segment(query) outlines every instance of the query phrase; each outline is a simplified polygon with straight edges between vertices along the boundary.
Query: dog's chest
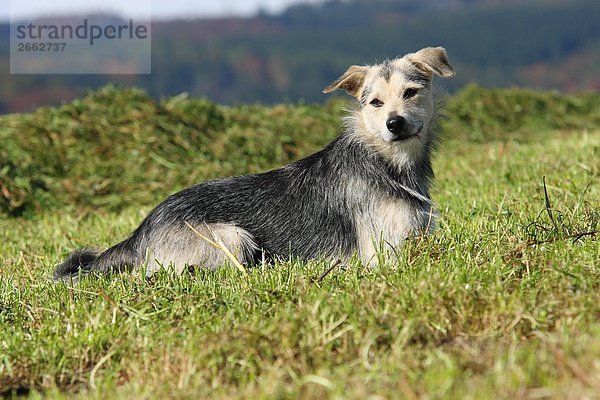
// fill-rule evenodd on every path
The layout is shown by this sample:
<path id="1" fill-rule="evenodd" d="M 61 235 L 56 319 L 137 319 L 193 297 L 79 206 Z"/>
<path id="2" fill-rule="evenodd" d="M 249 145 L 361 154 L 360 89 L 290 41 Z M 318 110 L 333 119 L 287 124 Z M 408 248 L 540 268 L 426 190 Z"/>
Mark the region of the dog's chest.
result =
<path id="1" fill-rule="evenodd" d="M 377 262 L 376 252 L 388 251 L 398 247 L 406 238 L 430 231 L 433 227 L 434 217 L 433 211 L 430 206 L 420 207 L 401 199 L 386 197 L 371 198 L 365 208 L 356 213 L 356 224 L 358 243 L 358 252 L 364 262 L 372 264 Z"/>

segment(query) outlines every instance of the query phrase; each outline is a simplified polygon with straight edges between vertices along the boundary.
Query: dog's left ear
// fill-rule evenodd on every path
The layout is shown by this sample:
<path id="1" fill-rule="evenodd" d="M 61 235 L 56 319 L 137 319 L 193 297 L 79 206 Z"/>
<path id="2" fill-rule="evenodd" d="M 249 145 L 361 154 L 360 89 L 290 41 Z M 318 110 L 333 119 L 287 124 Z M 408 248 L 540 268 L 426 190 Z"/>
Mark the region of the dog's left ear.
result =
<path id="1" fill-rule="evenodd" d="M 339 78 L 333 82 L 323 90 L 323 93 L 329 93 L 337 89 L 343 89 L 349 94 L 357 98 L 360 90 L 364 83 L 369 67 L 353 65 Z"/>
<path id="2" fill-rule="evenodd" d="M 428 47 L 420 50 L 415 53 L 407 55 L 408 60 L 412 62 L 418 68 L 430 74 L 434 73 L 442 77 L 451 77 L 455 75 L 454 70 L 449 63 L 446 50 L 441 47 Z"/>

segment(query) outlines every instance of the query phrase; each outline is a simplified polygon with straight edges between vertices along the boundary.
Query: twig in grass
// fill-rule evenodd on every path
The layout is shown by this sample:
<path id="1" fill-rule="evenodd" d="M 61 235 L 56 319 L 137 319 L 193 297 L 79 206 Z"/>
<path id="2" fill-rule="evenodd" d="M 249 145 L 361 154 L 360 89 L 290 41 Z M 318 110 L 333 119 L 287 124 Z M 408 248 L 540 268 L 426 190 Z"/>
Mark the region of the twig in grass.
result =
<path id="1" fill-rule="evenodd" d="M 224 244 L 216 234 L 210 230 L 210 229 L 207 225 L 206 227 L 216 240 L 214 241 L 209 238 L 201 233 L 190 224 L 186 220 L 185 224 L 198 236 L 217 248 L 224 252 L 225 254 L 242 274 L 246 275 L 248 273 L 244 267 L 228 248 Z"/>
<path id="2" fill-rule="evenodd" d="M 21 303 L 25 306 L 27 315 L 28 315 L 34 325 L 38 322 L 37 321 L 33 314 L 33 309 L 30 305 L 23 303 Z"/>
<path id="3" fill-rule="evenodd" d="M 101 289 L 97 292 L 102 298 L 103 298 L 112 306 L 115 308 L 119 308 L 118 304 L 105 292 Z"/>
<path id="4" fill-rule="evenodd" d="M 100 359 L 96 364 L 92 370 L 90 374 L 90 387 L 92 390 L 96 390 L 95 380 L 95 376 L 97 372 L 104 363 L 105 363 L 114 355 L 115 351 L 114 350 L 109 352 Z"/>
<path id="5" fill-rule="evenodd" d="M 69 305 L 71 320 L 70 322 L 73 333 L 74 336 L 77 337 L 76 323 L 75 310 L 75 304 L 73 292 L 73 285 L 71 284 L 72 285 L 68 287 L 69 301 Z"/>
<path id="6" fill-rule="evenodd" d="M 23 252 L 20 252 L 20 257 L 22 262 L 25 267 L 26 271 L 31 282 L 34 282 L 35 280 L 33 276 L 29 265 L 25 259 L 24 256 Z"/>
<path id="7" fill-rule="evenodd" d="M 427 225 L 423 233 L 429 233 L 431 228 L 431 224 L 433 220 L 433 207 L 430 207 Z"/>
<path id="8" fill-rule="evenodd" d="M 568 235 L 567 238 L 571 238 L 575 239 L 572 241 L 575 242 L 585 236 L 594 236 L 599 232 L 596 230 L 592 231 L 591 231 L 579 233 L 571 235 Z"/>
<path id="9" fill-rule="evenodd" d="M 553 354 L 556 364 L 562 367 L 563 370 L 567 370 L 579 381 L 584 385 L 588 387 L 596 387 L 595 383 L 592 379 L 579 364 L 575 361 L 571 359 L 567 359 L 565 356 L 564 351 L 555 344 L 550 344 L 549 348 Z"/>
<path id="10" fill-rule="evenodd" d="M 574 239 L 573 242 L 575 242 L 585 236 L 595 236 L 599 231 L 595 230 L 594 231 L 582 232 L 564 236 L 558 237 L 554 237 L 544 240 L 530 240 L 522 244 L 527 247 L 532 246 L 538 245 L 542 244 L 555 242 L 561 239 L 570 239 L 570 238 Z"/>
<path id="11" fill-rule="evenodd" d="M 523 243 L 518 244 L 513 250 L 511 250 L 507 256 L 512 256 L 521 252 L 524 248 L 548 243 L 552 243 L 562 239 L 573 239 L 573 243 L 585 236 L 596 236 L 598 233 L 597 229 L 592 231 L 582 232 L 564 236 L 558 237 L 553 237 L 548 239 L 542 240 L 529 240 Z"/>
<path id="12" fill-rule="evenodd" d="M 548 214 L 552 222 L 557 233 L 558 233 L 558 226 L 556 222 L 552 213 L 550 200 L 549 197 L 547 190 L 546 182 L 545 180 L 545 176 L 543 176 L 543 185 L 545 200 L 545 207 Z"/>
<path id="13" fill-rule="evenodd" d="M 405 398 L 411 400 L 417 400 L 419 397 L 416 392 L 412 389 L 410 385 L 405 378 L 401 376 L 397 383 L 398 383 L 401 391 Z"/>
<path id="14" fill-rule="evenodd" d="M 341 264 L 341 260 L 338 259 L 333 263 L 331 265 L 327 270 L 322 273 L 316 281 L 315 283 L 321 283 L 326 276 L 337 266 Z"/>

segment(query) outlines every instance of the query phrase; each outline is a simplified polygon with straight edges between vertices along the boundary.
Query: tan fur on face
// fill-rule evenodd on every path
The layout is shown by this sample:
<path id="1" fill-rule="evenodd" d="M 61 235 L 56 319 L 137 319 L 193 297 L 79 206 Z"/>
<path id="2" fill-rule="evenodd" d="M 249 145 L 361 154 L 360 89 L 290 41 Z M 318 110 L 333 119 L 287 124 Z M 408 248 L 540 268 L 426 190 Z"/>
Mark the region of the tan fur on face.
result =
<path id="1" fill-rule="evenodd" d="M 431 81 L 433 73 L 447 78 L 455 74 L 448 61 L 446 51 L 440 47 L 429 47 L 380 65 L 370 66 L 352 66 L 340 77 L 323 91 L 327 93 L 337 89 L 343 89 L 358 99 L 361 104 L 361 108 L 346 119 L 346 123 L 362 140 L 376 151 L 389 159 L 394 159 L 399 166 L 411 161 L 418 161 L 422 154 L 423 147 L 430 142 L 430 123 L 435 116 L 434 99 L 432 94 Z M 414 137 L 393 143 L 394 135 L 387 129 L 386 120 L 395 116 L 403 117 L 406 121 L 406 129 Z M 417 90 L 417 94 L 409 98 L 402 97 L 407 89 Z M 374 107 L 371 103 L 375 98 L 384 104 L 380 107 Z"/>
<path id="2" fill-rule="evenodd" d="M 400 59 L 391 63 L 393 70 L 388 80 L 381 76 L 380 69 L 373 67 L 369 74 L 373 77 L 367 79 L 363 90 L 369 94 L 365 98 L 365 103 L 359 113 L 367 131 L 388 146 L 395 136 L 387 129 L 386 122 L 389 118 L 399 116 L 406 120 L 408 131 L 418 136 L 401 142 L 393 143 L 397 147 L 401 147 L 413 157 L 417 157 L 420 148 L 419 141 L 423 142 L 428 140 L 427 135 L 427 127 L 433 115 L 433 100 L 429 86 L 409 80 L 411 72 L 415 69 L 406 59 Z M 405 99 L 403 95 L 407 89 L 417 90 L 417 94 L 413 97 Z M 380 108 L 369 104 L 376 99 L 383 103 Z"/>

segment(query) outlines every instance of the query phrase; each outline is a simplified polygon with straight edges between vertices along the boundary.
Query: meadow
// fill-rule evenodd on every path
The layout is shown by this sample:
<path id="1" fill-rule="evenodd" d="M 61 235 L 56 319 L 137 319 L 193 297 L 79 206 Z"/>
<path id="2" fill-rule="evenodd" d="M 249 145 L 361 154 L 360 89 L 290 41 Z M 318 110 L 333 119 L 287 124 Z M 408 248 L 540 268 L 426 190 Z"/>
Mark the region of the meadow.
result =
<path id="1" fill-rule="evenodd" d="M 597 239 L 600 204 L 600 94 L 570 96 L 517 89 L 493 90 L 470 86 L 448 99 L 442 144 L 435 158 L 436 183 L 432 194 L 441 218 L 434 234 L 409 241 L 379 268 L 368 268 L 357 262 L 341 265 L 318 260 L 305 263 L 292 260 L 257 266 L 244 275 L 229 265 L 215 272 L 195 268 L 179 276 L 165 270 L 147 279 L 140 272 L 54 284 L 50 278 L 54 266 L 71 251 L 86 244 L 104 248 L 127 236 L 158 200 L 193 183 L 221 176 L 261 171 L 287 163 L 319 149 L 339 132 L 345 100 L 335 99 L 324 105 L 241 105 L 226 107 L 183 95 L 156 101 L 140 90 L 107 86 L 71 103 L 0 118 L 0 395 L 4 397 L 59 398 L 380 398 L 433 399 L 598 398 L 600 391 L 600 247 Z"/>

